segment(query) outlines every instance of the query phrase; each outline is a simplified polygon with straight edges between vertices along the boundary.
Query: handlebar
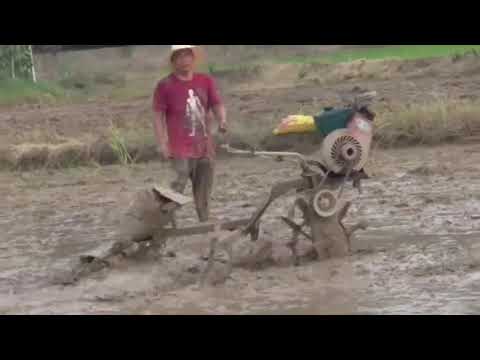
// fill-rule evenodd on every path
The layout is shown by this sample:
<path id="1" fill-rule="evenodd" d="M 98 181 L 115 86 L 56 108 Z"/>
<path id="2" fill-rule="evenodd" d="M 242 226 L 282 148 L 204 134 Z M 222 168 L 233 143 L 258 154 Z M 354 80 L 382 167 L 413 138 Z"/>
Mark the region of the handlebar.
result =
<path id="1" fill-rule="evenodd" d="M 274 157 L 294 157 L 301 161 L 306 163 L 308 161 L 307 160 L 302 154 L 294 152 L 279 152 L 257 151 L 253 150 L 251 151 L 241 150 L 232 148 L 227 144 L 220 146 L 224 149 L 229 153 L 231 154 L 242 155 L 259 156 Z"/>
<path id="2" fill-rule="evenodd" d="M 310 171 L 318 174 L 322 176 L 326 175 L 324 171 L 318 166 L 322 164 L 317 161 L 308 159 L 303 155 L 299 153 L 293 152 L 279 152 L 257 151 L 253 150 L 251 151 L 241 150 L 232 148 L 227 144 L 220 146 L 230 154 L 239 155 L 244 155 L 266 157 L 282 157 L 293 158 L 297 160 L 300 164 L 301 168 L 304 170 L 308 169 Z M 309 165 L 316 165 L 320 170 L 315 170 Z"/>

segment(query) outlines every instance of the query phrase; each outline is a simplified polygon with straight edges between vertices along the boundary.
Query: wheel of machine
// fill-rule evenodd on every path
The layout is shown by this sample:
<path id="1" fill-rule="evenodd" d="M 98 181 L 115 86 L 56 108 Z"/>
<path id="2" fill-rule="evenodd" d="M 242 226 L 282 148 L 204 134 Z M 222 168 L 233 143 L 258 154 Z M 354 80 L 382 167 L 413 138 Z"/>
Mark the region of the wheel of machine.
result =
<path id="1" fill-rule="evenodd" d="M 336 214 L 338 210 L 338 202 L 337 197 L 332 191 L 326 190 L 322 190 L 317 192 L 313 198 L 313 207 L 316 213 L 321 217 L 330 217 Z"/>

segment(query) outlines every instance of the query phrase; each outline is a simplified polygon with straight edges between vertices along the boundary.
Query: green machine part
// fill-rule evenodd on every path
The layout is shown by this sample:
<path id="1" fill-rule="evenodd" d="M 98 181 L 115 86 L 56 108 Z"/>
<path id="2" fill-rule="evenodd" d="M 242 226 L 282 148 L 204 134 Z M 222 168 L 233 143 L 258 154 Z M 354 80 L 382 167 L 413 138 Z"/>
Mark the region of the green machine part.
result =
<path id="1" fill-rule="evenodd" d="M 334 131 L 340 129 L 345 129 L 350 121 L 354 115 L 354 111 L 350 109 L 339 109 L 327 108 L 323 113 L 318 116 L 314 117 L 317 132 L 320 132 L 323 136 L 327 136 Z"/>

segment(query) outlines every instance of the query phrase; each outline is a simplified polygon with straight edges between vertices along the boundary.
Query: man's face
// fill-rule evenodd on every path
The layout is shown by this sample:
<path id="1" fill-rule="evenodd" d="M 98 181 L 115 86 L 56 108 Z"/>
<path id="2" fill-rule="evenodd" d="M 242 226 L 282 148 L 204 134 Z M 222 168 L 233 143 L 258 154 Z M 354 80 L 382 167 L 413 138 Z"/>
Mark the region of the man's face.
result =
<path id="1" fill-rule="evenodd" d="M 183 72 L 188 72 L 193 70 L 195 58 L 192 49 L 185 49 L 175 52 L 172 58 L 172 63 L 176 71 Z"/>

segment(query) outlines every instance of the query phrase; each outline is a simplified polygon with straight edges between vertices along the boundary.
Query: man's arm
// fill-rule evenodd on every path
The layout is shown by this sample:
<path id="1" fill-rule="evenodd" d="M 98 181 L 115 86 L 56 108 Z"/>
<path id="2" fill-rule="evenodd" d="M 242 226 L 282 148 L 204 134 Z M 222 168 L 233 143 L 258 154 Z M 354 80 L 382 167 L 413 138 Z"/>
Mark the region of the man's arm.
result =
<path id="1" fill-rule="evenodd" d="M 221 132 L 225 133 L 227 130 L 227 117 L 226 108 L 222 103 L 215 105 L 212 110 L 219 124 L 219 128 Z"/>
<path id="2" fill-rule="evenodd" d="M 153 100 L 153 106 L 154 116 L 153 125 L 154 129 L 155 137 L 157 141 L 158 147 L 159 152 L 166 158 L 170 158 L 168 131 L 166 118 L 167 102 L 166 91 L 166 87 L 164 82 L 160 82 L 157 86 L 154 93 Z"/>
<path id="3" fill-rule="evenodd" d="M 209 96 L 209 104 L 219 124 L 220 131 L 224 133 L 227 131 L 227 114 L 225 105 L 224 105 L 218 90 L 216 83 L 214 79 L 210 77 L 209 80 L 208 94 Z"/>
<path id="4" fill-rule="evenodd" d="M 164 112 L 160 111 L 156 111 L 154 118 L 154 124 L 155 135 L 157 142 L 159 146 L 159 150 L 165 158 L 170 158 L 169 144 L 168 133 L 166 123 L 166 116 Z"/>

